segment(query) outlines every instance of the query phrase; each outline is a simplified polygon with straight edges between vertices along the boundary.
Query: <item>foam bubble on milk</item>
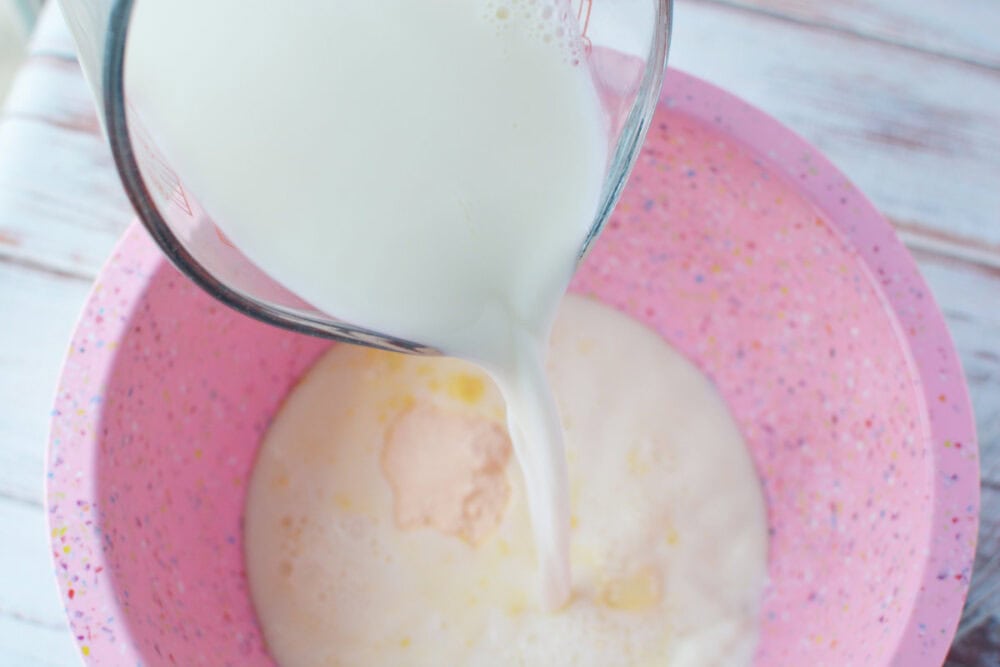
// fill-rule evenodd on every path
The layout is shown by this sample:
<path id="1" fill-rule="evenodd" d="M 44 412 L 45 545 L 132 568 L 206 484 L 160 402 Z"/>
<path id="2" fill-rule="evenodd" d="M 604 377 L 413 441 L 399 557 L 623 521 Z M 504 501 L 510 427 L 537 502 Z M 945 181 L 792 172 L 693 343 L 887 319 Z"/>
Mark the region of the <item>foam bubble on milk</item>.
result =
<path id="1" fill-rule="evenodd" d="M 569 0 L 483 0 L 483 16 L 496 25 L 498 34 L 517 31 L 522 35 L 549 45 L 558 50 L 564 62 L 574 65 L 581 63 L 585 54 L 585 43 L 580 32 L 580 25 L 578 19 L 578 11 L 573 10 Z"/>

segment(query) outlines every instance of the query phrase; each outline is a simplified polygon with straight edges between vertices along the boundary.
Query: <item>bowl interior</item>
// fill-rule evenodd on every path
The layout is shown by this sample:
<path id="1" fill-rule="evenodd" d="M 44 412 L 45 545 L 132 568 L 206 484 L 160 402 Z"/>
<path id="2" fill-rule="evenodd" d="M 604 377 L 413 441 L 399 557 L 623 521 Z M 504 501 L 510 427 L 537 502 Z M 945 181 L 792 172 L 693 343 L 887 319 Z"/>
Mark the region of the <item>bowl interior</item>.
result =
<path id="1" fill-rule="evenodd" d="M 762 639 L 756 664 L 883 665 L 910 655 L 943 655 L 958 612 L 915 618 L 918 594 L 928 578 L 951 583 L 959 606 L 968 582 L 976 507 L 957 499 L 948 509 L 947 537 L 963 544 L 954 559 L 934 559 L 942 470 L 934 453 L 933 414 L 904 327 L 887 302 L 884 279 L 859 252 L 844 225 L 814 203 L 791 173 L 728 134 L 689 97 L 679 108 L 661 104 L 642 155 L 617 211 L 581 268 L 571 289 L 592 295 L 652 327 L 697 364 L 716 384 L 741 428 L 762 480 L 769 514 L 771 583 L 762 605 Z M 259 324 L 215 303 L 161 261 L 143 231 L 133 230 L 106 271 L 88 307 L 67 365 L 53 429 L 48 498 L 56 564 L 74 631 L 91 664 L 272 665 L 254 617 L 243 566 L 241 526 L 245 490 L 258 441 L 288 389 L 329 344 Z M 948 449 L 958 453 L 965 438 L 960 428 Z M 694 85 L 673 73 L 673 84 Z"/>

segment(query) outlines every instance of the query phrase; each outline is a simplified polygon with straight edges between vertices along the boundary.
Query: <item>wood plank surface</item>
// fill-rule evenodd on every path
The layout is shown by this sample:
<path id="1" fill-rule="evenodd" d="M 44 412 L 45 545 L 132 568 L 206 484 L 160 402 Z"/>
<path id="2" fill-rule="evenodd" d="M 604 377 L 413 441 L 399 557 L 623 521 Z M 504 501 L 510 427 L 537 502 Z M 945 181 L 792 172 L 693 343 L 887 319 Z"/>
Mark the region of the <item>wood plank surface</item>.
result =
<path id="1" fill-rule="evenodd" d="M 806 26 L 724 5 L 701 2 L 679 2 L 676 16 L 671 64 L 717 84 L 775 116 L 819 148 L 891 218 L 962 245 L 981 244 L 1000 250 L 1000 73 L 846 33 Z M 994 3 L 995 25 L 1000 25 L 1000 3 Z"/>
<path id="2" fill-rule="evenodd" d="M 66 667 L 80 664 L 80 659 L 68 629 L 52 571 L 42 508 L 9 502 L 0 502 L 0 527 L 3 531 L 5 544 L 17 546 L 15 550 L 0 548 L 0 570 L 6 573 L 0 591 L 0 663 L 6 667 Z"/>
<path id="3" fill-rule="evenodd" d="M 76 317 L 90 288 L 90 279 L 80 279 L 0 261 L 0 313 L 17 313 L 3 324 L 3 344 L 0 348 L 0 377 L 17 380 L 0 383 L 0 406 L 15 406 L 19 409 L 3 409 L 0 422 L 0 479 L 0 498 L 38 509 L 42 507 L 42 483 L 44 470 L 45 442 L 56 383 Z"/>
<path id="4" fill-rule="evenodd" d="M 0 161 L 0 195 L 7 210 L 0 224 L 0 257 L 24 264 L 41 266 L 69 274 L 92 277 L 103 262 L 107 252 L 133 215 L 113 165 L 109 149 L 99 132 L 92 98 L 75 60 L 64 55 L 45 52 L 29 56 L 8 99 L 0 125 L 0 156 L 11 156 Z M 50 187 L 50 183 L 58 183 L 58 189 Z"/>
<path id="5" fill-rule="evenodd" d="M 952 329 L 973 396 L 982 449 L 983 509 L 977 565 L 965 614 L 949 663 L 952 667 L 1000 666 L 1000 157 L 1000 41 L 993 36 L 1000 23 L 1000 1 L 980 0 L 910 2 L 901 0 L 678 0 L 671 63 L 736 93 L 780 119 L 830 156 L 892 220 L 915 255 Z M 0 325 L 0 413 L 0 531 L 13 539 L 0 547 L 0 571 L 19 575 L 0 578 L 0 663 L 16 665 L 71 665 L 76 660 L 49 569 L 41 485 L 50 398 L 68 338 L 90 283 L 131 216 L 106 147 L 97 130 L 92 101 L 73 58 L 72 43 L 56 11 L 48 7 L 30 48 L 30 56 L 0 118 L 0 313 L 12 313 Z"/>
<path id="6" fill-rule="evenodd" d="M 766 13 L 775 18 L 805 25 L 847 32 L 866 39 L 909 48 L 937 56 L 989 68 L 1000 69 L 1000 42 L 997 38 L 997 15 L 996 0 L 707 0 L 701 0 L 708 3 L 728 6 Z"/>

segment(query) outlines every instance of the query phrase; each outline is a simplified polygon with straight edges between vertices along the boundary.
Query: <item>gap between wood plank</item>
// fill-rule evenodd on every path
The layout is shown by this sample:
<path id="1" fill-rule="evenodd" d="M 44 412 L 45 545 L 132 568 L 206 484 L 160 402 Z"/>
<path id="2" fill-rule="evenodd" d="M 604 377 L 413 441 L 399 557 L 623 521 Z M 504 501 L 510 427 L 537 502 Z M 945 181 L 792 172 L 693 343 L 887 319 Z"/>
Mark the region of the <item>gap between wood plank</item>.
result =
<path id="1" fill-rule="evenodd" d="M 16 505 L 33 510 L 44 510 L 44 506 L 43 502 L 37 500 L 16 495 L 4 491 L 0 491 L 0 502 L 4 502 Z"/>
<path id="2" fill-rule="evenodd" d="M 919 223 L 914 223 L 892 218 L 887 218 L 904 244 L 912 251 L 921 251 L 940 256 L 959 260 L 973 266 L 978 266 L 986 269 L 993 273 L 1000 271 L 1000 246 L 974 241 L 963 236 L 953 235 L 931 228 Z"/>
<path id="3" fill-rule="evenodd" d="M 902 42 L 836 25 L 811 21 L 772 10 L 749 6 L 737 0 L 681 0 L 688 3 L 710 5 L 748 14 L 756 15 L 791 24 L 840 34 L 924 55 L 975 68 L 992 73 L 1000 73 L 1000 68 L 983 62 L 910 43 Z"/>
<path id="4" fill-rule="evenodd" d="M 26 257 L 19 257 L 6 254 L 0 254 L 0 264 L 5 264 L 16 267 L 61 278 L 80 281 L 87 283 L 93 282 L 96 278 L 98 274 L 93 274 L 74 271 L 47 264 L 38 260 Z"/>
<path id="5" fill-rule="evenodd" d="M 0 616 L 9 618 L 17 622 L 25 624 L 36 628 L 61 632 L 68 631 L 68 625 L 64 622 L 52 622 L 26 615 L 16 611 L 7 610 L 0 608 Z"/>

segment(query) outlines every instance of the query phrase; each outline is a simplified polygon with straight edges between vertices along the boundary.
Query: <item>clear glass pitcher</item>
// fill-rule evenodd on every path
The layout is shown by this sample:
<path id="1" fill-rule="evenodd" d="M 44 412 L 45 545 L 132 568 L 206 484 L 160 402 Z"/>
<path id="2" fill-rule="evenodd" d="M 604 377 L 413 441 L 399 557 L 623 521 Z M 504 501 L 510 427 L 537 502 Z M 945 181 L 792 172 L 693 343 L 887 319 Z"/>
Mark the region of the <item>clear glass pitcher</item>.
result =
<path id="1" fill-rule="evenodd" d="M 436 353 L 417 341 L 408 341 L 335 318 L 310 306 L 259 269 L 228 241 L 184 184 L 183 178 L 164 157 L 154 137 L 138 121 L 143 114 L 130 103 L 125 71 L 130 17 L 137 0 L 59 0 L 76 42 L 82 68 L 97 101 L 100 121 L 106 133 L 123 185 L 144 226 L 168 257 L 185 274 L 218 300 L 248 315 L 277 326 L 317 336 L 403 352 Z M 561 0 L 565 10 L 576 16 L 596 87 L 613 101 L 607 104 L 611 137 L 616 138 L 616 147 L 608 166 L 602 196 L 589 233 L 581 244 L 581 258 L 613 210 L 640 148 L 657 101 L 665 68 L 670 36 L 672 0 Z"/>

